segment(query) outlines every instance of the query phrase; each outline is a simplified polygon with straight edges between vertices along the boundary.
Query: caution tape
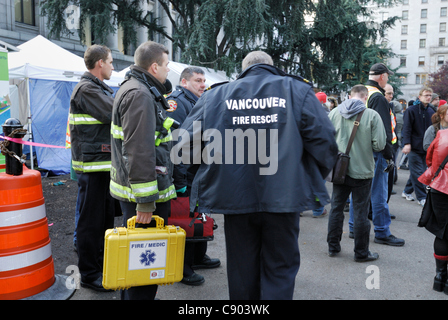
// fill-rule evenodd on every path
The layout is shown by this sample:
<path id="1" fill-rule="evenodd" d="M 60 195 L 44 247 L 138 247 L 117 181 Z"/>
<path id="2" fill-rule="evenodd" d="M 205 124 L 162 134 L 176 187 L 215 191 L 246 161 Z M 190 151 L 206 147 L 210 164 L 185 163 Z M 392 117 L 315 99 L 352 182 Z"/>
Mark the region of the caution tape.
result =
<path id="1" fill-rule="evenodd" d="M 0 136 L 0 139 L 4 139 L 9 141 L 25 145 L 33 146 L 38 147 L 57 148 L 66 149 L 66 147 L 64 146 L 57 146 L 39 143 L 31 142 L 27 141 L 23 141 L 22 139 L 17 138 L 13 138 L 2 136 Z"/>

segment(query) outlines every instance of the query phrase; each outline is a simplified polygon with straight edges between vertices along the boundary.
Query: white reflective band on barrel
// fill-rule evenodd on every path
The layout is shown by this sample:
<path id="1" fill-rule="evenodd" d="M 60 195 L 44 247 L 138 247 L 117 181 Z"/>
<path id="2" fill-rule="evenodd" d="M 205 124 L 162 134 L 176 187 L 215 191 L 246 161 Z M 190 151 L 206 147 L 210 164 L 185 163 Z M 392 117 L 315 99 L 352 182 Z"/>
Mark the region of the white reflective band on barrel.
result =
<path id="1" fill-rule="evenodd" d="M 19 225 L 32 222 L 37 221 L 46 217 L 45 204 L 35 207 L 26 209 L 10 211 L 0 212 L 0 227 L 7 227 Z"/>
<path id="2" fill-rule="evenodd" d="M 37 249 L 32 251 L 27 252 L 9 256 L 0 257 L 0 272 L 10 271 L 31 266 L 38 263 L 43 261 L 51 257 L 51 243 L 49 243 L 43 247 Z"/>

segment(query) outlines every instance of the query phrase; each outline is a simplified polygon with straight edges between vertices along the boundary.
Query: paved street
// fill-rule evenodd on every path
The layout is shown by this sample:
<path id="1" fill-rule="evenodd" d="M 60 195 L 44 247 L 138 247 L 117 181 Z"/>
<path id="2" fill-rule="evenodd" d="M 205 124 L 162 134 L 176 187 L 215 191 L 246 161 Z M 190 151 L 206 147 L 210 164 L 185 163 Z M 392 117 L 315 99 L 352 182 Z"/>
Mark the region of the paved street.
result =
<path id="1" fill-rule="evenodd" d="M 432 291 L 432 283 L 435 272 L 435 265 L 433 255 L 433 236 L 424 229 L 416 227 L 422 208 L 415 202 L 408 201 L 400 196 L 410 171 L 399 170 L 399 179 L 394 188 L 398 193 L 392 196 L 390 202 L 391 211 L 397 218 L 391 222 L 391 230 L 393 234 L 406 240 L 405 247 L 391 247 L 373 243 L 373 226 L 370 241 L 370 250 L 379 253 L 380 258 L 372 263 L 357 263 L 353 261 L 353 240 L 348 238 L 348 212 L 345 216 L 344 233 L 342 241 L 342 250 L 338 257 L 332 258 L 327 256 L 326 236 L 328 217 L 317 219 L 312 217 L 312 211 L 305 212 L 301 220 L 301 231 L 299 239 L 301 254 L 301 267 L 296 279 L 294 299 L 301 300 L 333 300 L 337 299 L 376 300 L 448 300 L 448 295 Z M 228 300 L 225 249 L 223 231 L 223 220 L 221 215 L 214 215 L 219 227 L 216 231 L 214 241 L 209 243 L 208 255 L 221 259 L 223 265 L 217 269 L 197 271 L 207 279 L 201 287 L 191 287 L 178 283 L 168 286 L 159 286 L 158 298 L 165 300 Z M 119 292 L 101 293 L 82 288 L 75 292 L 70 300 L 102 300 L 119 299 Z M 331 183 L 326 183 L 331 195 Z M 372 289 L 367 289 L 366 282 L 369 278 L 368 283 Z M 372 288 L 374 283 L 380 287 Z"/>

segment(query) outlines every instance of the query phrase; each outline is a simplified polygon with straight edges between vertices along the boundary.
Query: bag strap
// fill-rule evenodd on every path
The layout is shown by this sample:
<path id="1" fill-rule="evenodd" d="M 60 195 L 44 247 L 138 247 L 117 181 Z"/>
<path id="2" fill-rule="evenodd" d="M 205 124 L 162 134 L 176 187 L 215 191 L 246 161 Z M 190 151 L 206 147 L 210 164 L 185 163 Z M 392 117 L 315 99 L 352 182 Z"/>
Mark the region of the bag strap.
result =
<path id="1" fill-rule="evenodd" d="M 433 180 L 437 177 L 441 170 L 443 170 L 445 166 L 448 162 L 448 154 L 442 163 L 439 167 L 434 176 L 432 180 Z"/>
<path id="2" fill-rule="evenodd" d="M 354 123 L 354 126 L 349 140 L 345 154 L 349 155 L 350 150 L 356 134 L 358 127 L 359 127 L 361 118 L 365 110 L 363 110 L 363 111 L 359 113 Z"/>

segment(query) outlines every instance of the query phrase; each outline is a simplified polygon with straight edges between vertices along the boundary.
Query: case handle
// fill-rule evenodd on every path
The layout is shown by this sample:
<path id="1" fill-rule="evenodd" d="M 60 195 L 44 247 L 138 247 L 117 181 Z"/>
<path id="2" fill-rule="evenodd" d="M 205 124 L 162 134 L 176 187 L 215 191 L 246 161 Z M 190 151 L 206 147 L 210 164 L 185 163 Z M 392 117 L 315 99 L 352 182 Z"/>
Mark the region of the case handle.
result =
<path id="1" fill-rule="evenodd" d="M 156 228 L 160 228 L 159 229 L 164 227 L 164 219 L 161 217 L 157 215 L 153 215 L 151 220 L 155 220 L 156 222 Z M 136 220 L 136 216 L 133 216 L 133 217 L 127 220 L 127 229 L 135 229 Z"/>

